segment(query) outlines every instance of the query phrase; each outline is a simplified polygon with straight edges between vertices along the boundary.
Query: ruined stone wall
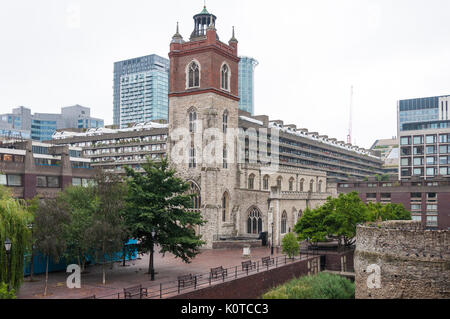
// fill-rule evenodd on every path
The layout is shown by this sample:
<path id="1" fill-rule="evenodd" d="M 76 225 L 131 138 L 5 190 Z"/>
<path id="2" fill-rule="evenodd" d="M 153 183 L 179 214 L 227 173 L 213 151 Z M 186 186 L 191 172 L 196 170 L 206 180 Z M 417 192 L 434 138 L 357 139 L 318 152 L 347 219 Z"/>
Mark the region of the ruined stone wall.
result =
<path id="1" fill-rule="evenodd" d="M 449 230 L 423 230 L 420 221 L 387 221 L 389 222 L 374 223 L 357 227 L 355 255 L 354 259 L 355 273 L 355 297 L 359 299 L 383 299 L 450 298 L 450 267 Z M 377 283 L 376 267 L 379 267 L 379 282 Z"/>

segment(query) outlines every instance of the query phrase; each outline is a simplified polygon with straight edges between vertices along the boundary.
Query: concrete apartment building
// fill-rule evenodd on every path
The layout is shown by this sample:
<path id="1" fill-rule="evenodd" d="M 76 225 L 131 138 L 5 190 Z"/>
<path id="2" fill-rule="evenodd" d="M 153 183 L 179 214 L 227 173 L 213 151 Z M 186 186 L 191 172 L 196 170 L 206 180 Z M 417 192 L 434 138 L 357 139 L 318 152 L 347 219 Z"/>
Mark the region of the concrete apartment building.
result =
<path id="1" fill-rule="evenodd" d="M 71 185 L 85 185 L 92 180 L 96 172 L 90 165 L 90 159 L 81 157 L 82 148 L 63 146 L 55 146 L 48 144 L 29 140 L 21 141 L 0 141 L 0 185 L 10 188 L 14 196 L 18 198 L 30 199 L 37 195 L 46 198 L 51 197 L 55 197 L 58 192 Z"/>
<path id="2" fill-rule="evenodd" d="M 123 165 L 127 165 L 135 169 L 139 170 L 141 165 L 146 162 L 146 156 L 154 160 L 158 160 L 166 154 L 166 146 L 168 130 L 167 124 L 161 124 L 153 122 L 142 123 L 123 129 L 111 129 L 107 128 L 91 129 L 83 133 L 66 131 L 56 132 L 53 137 L 53 140 L 48 142 L 57 145 L 68 145 L 72 147 L 77 147 L 82 149 L 82 155 L 92 161 L 90 166 L 120 173 L 124 173 Z"/>
<path id="3" fill-rule="evenodd" d="M 261 116 L 251 117 L 248 112 L 240 111 L 238 124 L 245 132 L 250 128 L 275 128 L 280 132 L 279 157 L 279 164 L 283 166 L 326 171 L 328 179 L 347 180 L 351 178 L 361 179 L 378 174 L 383 174 L 382 167 L 383 163 L 378 157 L 371 155 L 370 151 L 340 142 L 335 139 L 322 136 L 314 132 L 310 133 L 305 129 L 296 130 L 293 125 L 284 126 L 282 121 L 269 122 L 268 116 Z M 55 133 L 50 143 L 58 145 L 69 145 L 83 148 L 83 156 L 91 158 L 93 167 L 101 167 L 105 169 L 110 169 L 122 172 L 123 165 L 129 165 L 138 169 L 140 164 L 144 163 L 146 155 L 156 159 L 166 154 L 166 145 L 168 133 L 167 125 L 152 122 L 138 124 L 126 129 L 91 129 L 84 133 L 64 131 Z M 248 136 L 246 136 L 246 162 L 249 163 L 249 151 L 257 152 L 260 150 L 249 150 Z"/>

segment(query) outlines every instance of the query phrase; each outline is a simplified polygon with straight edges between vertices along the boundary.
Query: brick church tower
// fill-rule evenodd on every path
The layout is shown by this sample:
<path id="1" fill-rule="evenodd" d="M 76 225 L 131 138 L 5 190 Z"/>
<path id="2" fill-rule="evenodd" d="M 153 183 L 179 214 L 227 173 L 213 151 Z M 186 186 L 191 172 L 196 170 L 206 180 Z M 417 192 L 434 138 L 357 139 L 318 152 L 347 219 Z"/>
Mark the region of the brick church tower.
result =
<path id="1" fill-rule="evenodd" d="M 236 223 L 233 216 L 234 191 L 237 180 L 237 168 L 235 150 L 236 142 L 230 135 L 235 133 L 238 127 L 238 64 L 240 59 L 237 54 L 238 43 L 233 34 L 228 44 L 220 41 L 215 28 L 216 16 L 208 12 L 205 6 L 202 12 L 194 16 L 194 29 L 188 41 L 184 41 L 178 30 L 171 40 L 170 50 L 169 129 L 168 153 L 171 165 L 176 169 L 180 176 L 191 183 L 191 192 L 199 194 L 193 204 L 202 214 L 207 223 L 196 231 L 202 235 L 207 247 L 212 247 L 212 242 L 222 235 L 232 235 L 236 233 Z"/>

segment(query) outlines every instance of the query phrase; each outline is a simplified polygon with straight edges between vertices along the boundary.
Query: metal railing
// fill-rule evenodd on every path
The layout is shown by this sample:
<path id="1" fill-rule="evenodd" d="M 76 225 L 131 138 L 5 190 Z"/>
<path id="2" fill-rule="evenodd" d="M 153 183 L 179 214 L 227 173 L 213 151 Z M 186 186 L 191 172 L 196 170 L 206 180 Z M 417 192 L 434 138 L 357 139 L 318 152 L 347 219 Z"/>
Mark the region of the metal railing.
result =
<path id="1" fill-rule="evenodd" d="M 141 286 L 147 288 L 147 294 L 146 299 L 159 299 L 176 296 L 224 282 L 229 282 L 237 279 L 242 278 L 258 273 L 281 267 L 301 260 L 306 260 L 311 257 L 316 257 L 320 254 L 316 252 L 300 252 L 300 255 L 290 259 L 287 255 L 269 257 L 274 262 L 263 263 L 261 258 L 258 260 L 247 259 L 246 261 L 251 260 L 251 266 L 245 267 L 242 264 L 227 268 L 223 268 L 223 272 L 218 273 L 206 272 L 208 273 L 188 274 L 193 276 L 191 280 L 182 279 L 150 285 L 146 287 L 143 285 Z M 85 297 L 84 299 L 125 299 L 123 291 L 106 295 Z M 142 299 L 145 296 L 137 296 Z"/>

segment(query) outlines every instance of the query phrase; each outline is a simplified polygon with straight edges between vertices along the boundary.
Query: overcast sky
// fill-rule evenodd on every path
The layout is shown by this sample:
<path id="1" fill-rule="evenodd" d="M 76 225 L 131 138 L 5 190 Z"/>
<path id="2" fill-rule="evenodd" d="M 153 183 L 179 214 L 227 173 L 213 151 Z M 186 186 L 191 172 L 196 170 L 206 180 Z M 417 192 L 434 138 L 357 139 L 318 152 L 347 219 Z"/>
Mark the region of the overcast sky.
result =
<path id="1" fill-rule="evenodd" d="M 368 148 L 375 140 L 396 135 L 396 102 L 400 99 L 450 94 L 450 0 L 226 0 L 206 0 L 207 9 L 218 17 L 216 27 L 221 40 L 228 42 L 234 24 L 239 42 L 239 54 L 255 57 L 259 62 L 255 75 L 255 114 L 267 114 L 272 119 L 277 119 L 346 141 L 349 123 L 350 88 L 354 86 L 353 109 L 353 143 Z M 0 113 L 5 113 L 20 105 L 30 107 L 33 112 L 59 112 L 62 106 L 78 104 L 91 107 L 91 115 L 104 118 L 106 124 L 112 124 L 113 87 L 113 62 L 155 53 L 167 58 L 170 41 L 178 20 L 184 40 L 188 39 L 193 29 L 193 15 L 202 11 L 203 0 L 13 0 L 1 0 L 0 8 Z"/>

